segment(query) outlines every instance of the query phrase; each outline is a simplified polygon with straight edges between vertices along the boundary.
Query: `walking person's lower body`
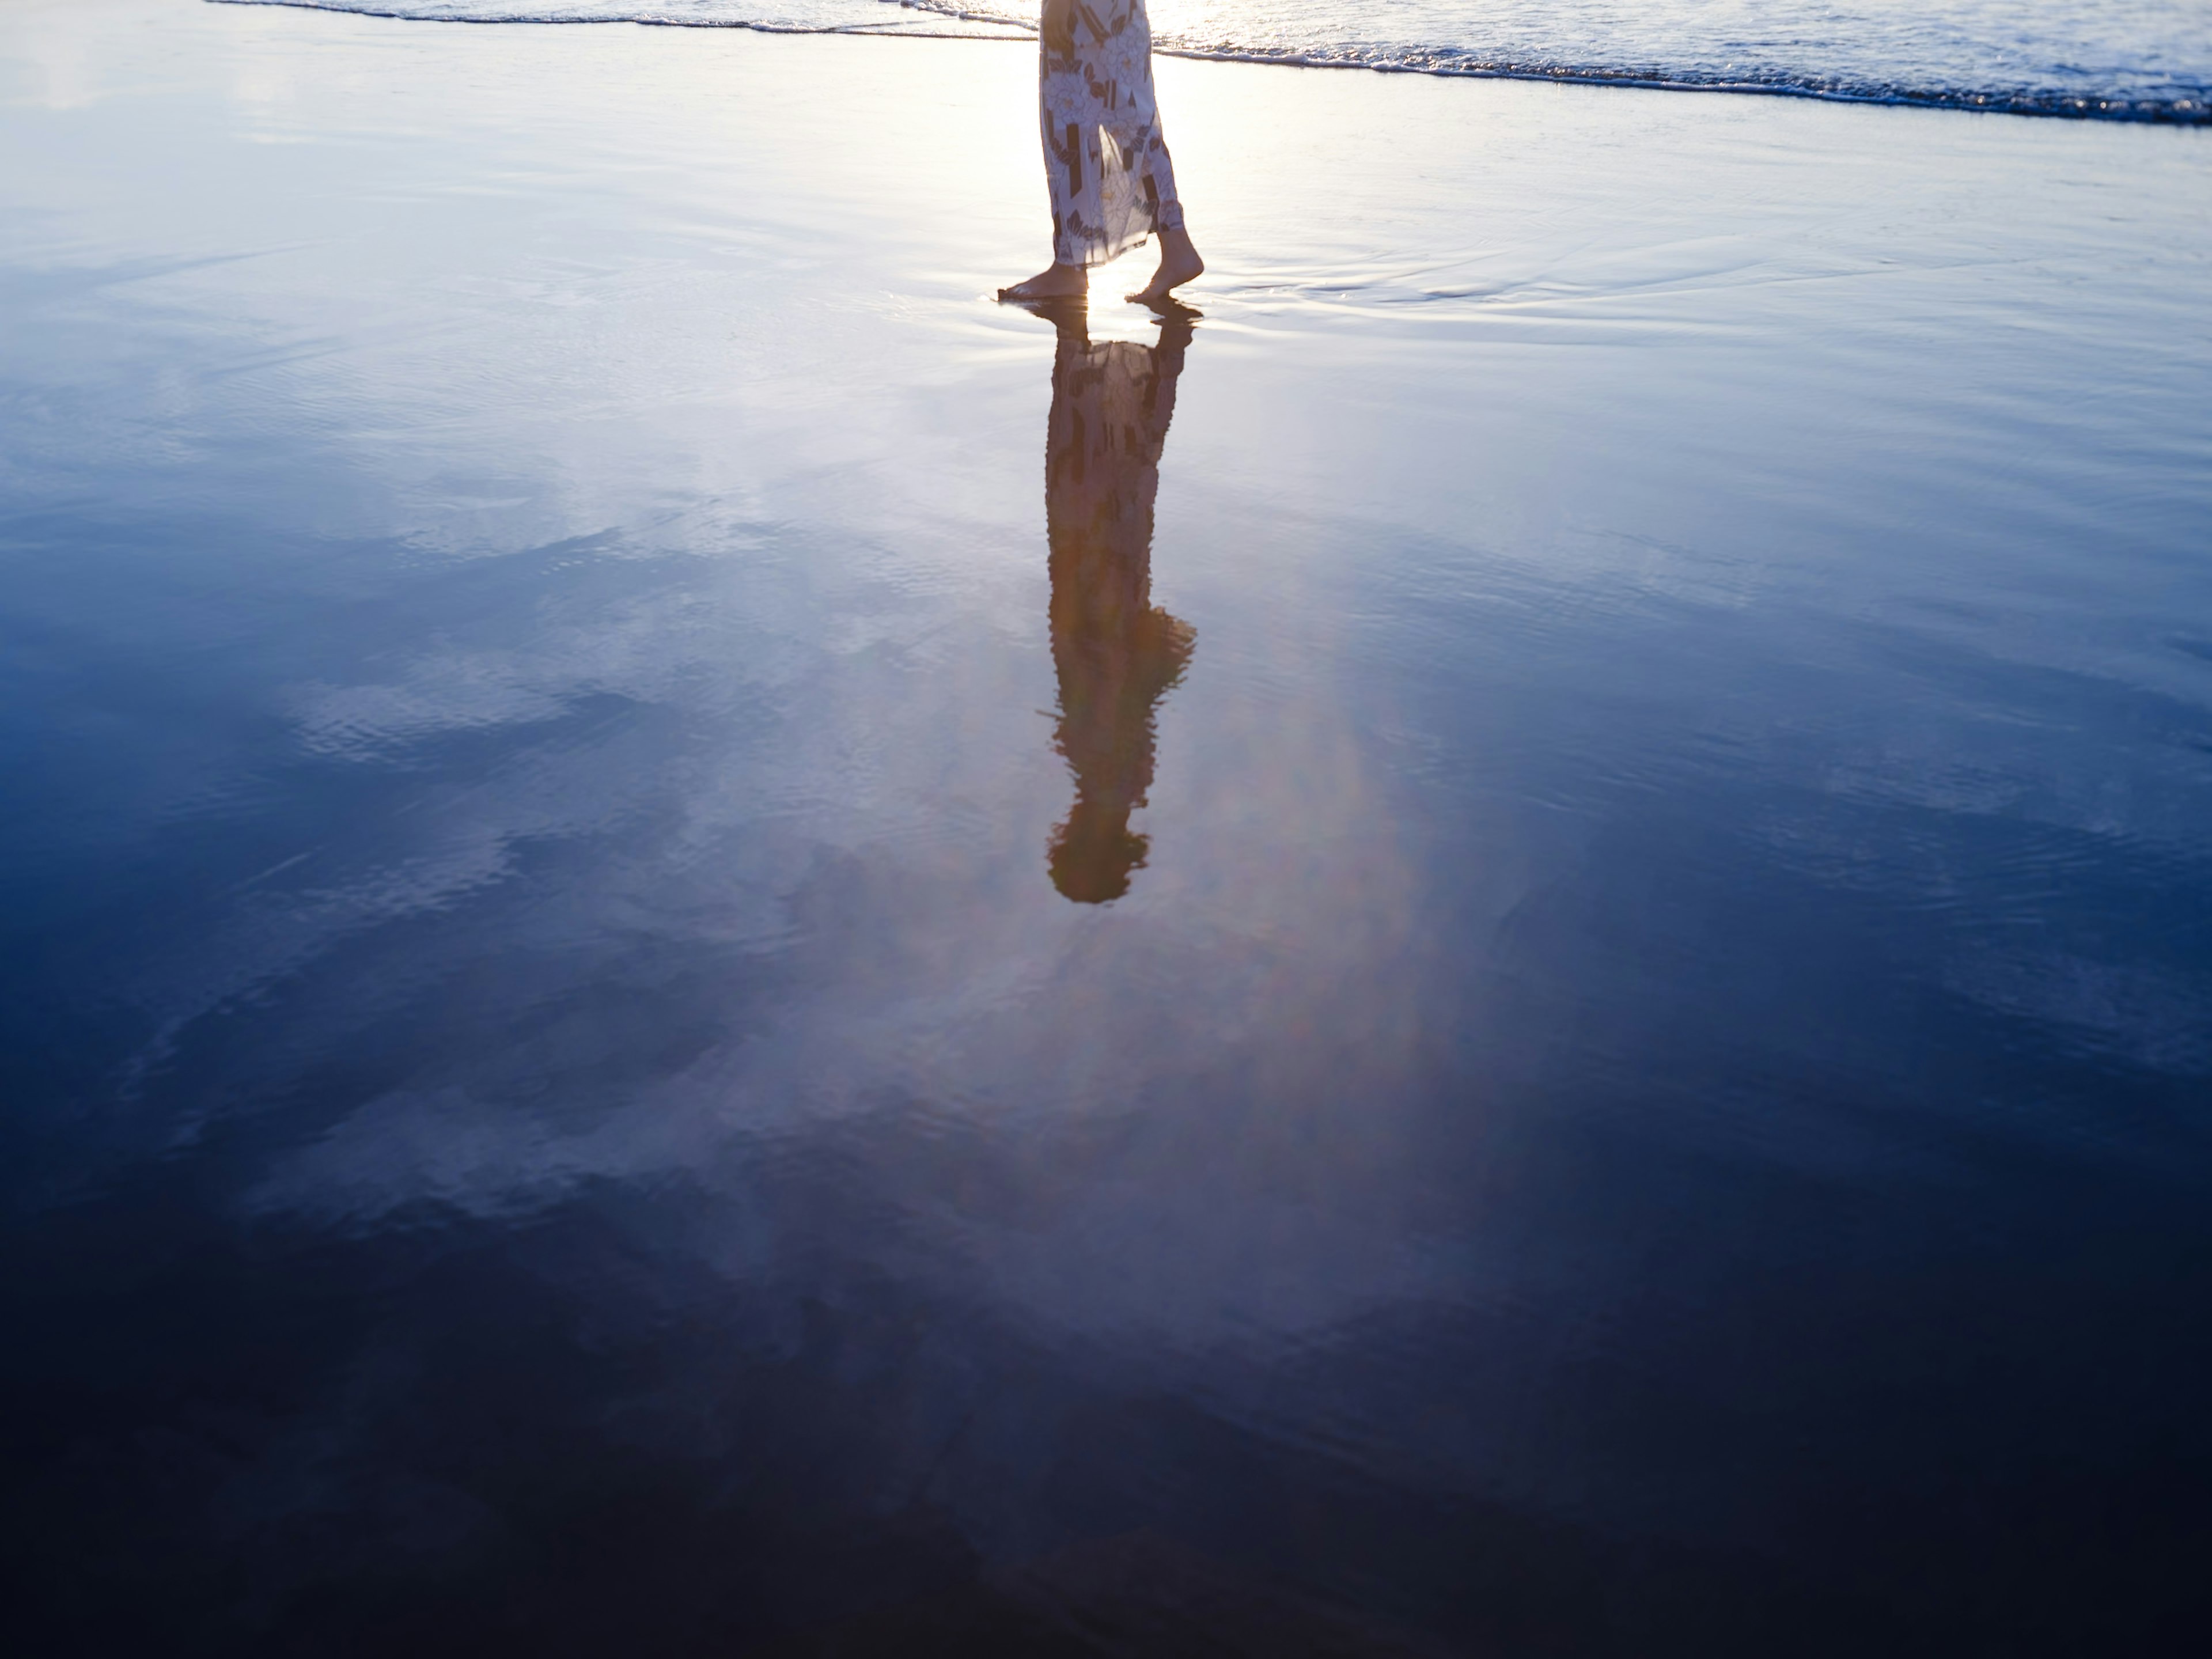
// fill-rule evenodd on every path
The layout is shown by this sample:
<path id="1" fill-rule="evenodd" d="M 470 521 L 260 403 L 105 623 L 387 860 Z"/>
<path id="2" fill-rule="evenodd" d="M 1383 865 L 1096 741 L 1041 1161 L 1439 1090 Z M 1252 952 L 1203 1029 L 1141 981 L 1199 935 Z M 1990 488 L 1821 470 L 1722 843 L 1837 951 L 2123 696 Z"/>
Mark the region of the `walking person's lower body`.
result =
<path id="1" fill-rule="evenodd" d="M 1034 301 L 1078 297 L 1087 293 L 1089 270 L 1156 234 L 1160 241 L 1161 260 L 1152 281 L 1128 298 L 1157 304 L 1176 287 L 1199 276 L 1205 267 L 1188 234 L 1153 99 L 1149 24 L 1143 0 L 1045 0 L 1041 33 L 1040 119 L 1053 216 L 1054 264 L 1034 277 L 1000 292 L 1002 299 Z"/>

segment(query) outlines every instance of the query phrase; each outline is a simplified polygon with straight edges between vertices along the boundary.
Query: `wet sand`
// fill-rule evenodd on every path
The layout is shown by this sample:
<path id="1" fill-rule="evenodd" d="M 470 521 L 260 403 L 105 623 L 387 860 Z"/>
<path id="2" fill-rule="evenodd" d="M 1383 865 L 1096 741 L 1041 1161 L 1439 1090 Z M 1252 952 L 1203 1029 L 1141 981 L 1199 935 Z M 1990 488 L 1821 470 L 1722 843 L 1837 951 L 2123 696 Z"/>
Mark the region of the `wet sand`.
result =
<path id="1" fill-rule="evenodd" d="M 2188 1495 L 2212 1457 L 2185 1384 L 2205 1359 L 2212 754 L 2212 164 L 2203 131 L 1163 61 L 1160 103 L 1207 275 L 1166 324 L 1107 300 L 1055 320 L 986 297 L 1045 254 L 1026 47 L 635 28 L 456 27 L 151 0 L 15 3 L 0 15 L 0 756 L 7 763 L 9 1368 L 13 1546 L 45 1589 L 16 1614 L 91 1651 L 814 1651 L 1692 1652 L 2142 1651 L 2182 1605 Z"/>

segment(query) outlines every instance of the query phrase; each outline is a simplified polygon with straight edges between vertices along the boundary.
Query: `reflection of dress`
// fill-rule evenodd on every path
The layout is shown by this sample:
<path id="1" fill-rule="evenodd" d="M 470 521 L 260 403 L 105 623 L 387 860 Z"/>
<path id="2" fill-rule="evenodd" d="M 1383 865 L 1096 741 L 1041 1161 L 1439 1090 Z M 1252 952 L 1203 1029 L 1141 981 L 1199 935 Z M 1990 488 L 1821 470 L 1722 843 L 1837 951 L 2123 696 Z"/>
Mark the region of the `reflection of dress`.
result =
<path id="1" fill-rule="evenodd" d="M 1157 118 L 1152 76 L 1149 25 L 1144 0 L 1045 0 L 1041 33 L 1040 107 L 1046 167 L 1054 216 L 1054 259 L 1061 264 L 1089 266 L 1109 261 L 1158 229 L 1178 228 L 1183 222 L 1170 161 Z"/>
<path id="2" fill-rule="evenodd" d="M 1154 764 L 1153 705 L 1178 679 L 1193 648 L 1193 629 L 1150 603 L 1150 556 L 1158 467 L 1191 325 L 1186 319 L 1170 319 L 1157 348 L 1127 343 L 1090 343 L 1079 321 L 1062 323 L 1055 356 L 1047 453 L 1047 511 L 1051 586 L 1050 627 L 1061 705 L 1055 743 L 1074 775 L 1077 798 L 1068 818 L 1054 831 L 1048 861 L 1054 884 L 1067 898 L 1084 902 L 1109 902 L 1127 891 L 1130 871 L 1143 865 L 1147 841 L 1127 828 L 1131 811 L 1144 805 Z"/>

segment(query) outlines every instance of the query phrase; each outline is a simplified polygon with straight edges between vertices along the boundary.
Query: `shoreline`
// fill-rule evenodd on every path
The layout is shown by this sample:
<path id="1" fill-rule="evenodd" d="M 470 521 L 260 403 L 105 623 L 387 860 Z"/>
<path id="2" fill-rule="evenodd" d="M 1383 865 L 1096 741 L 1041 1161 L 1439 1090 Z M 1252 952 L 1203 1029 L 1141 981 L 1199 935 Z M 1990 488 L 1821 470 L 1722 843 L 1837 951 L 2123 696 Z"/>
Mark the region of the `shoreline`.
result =
<path id="1" fill-rule="evenodd" d="M 1358 70 L 1444 80 L 1508 81 L 1528 83 L 1789 99 L 1796 100 L 2057 120 L 2185 128 L 2212 126 L 2212 100 L 2182 100 L 2151 104 L 2059 95 L 2012 95 L 1999 92 L 1935 93 L 1666 76 L 1589 66 L 1527 66 L 1480 61 L 1473 64 L 1334 58 L 1296 50 L 1166 45 L 1154 42 L 1153 56 L 1291 69 Z M 781 36 L 853 36 L 1005 43 L 1033 40 L 1035 33 L 1022 23 L 982 15 L 945 11 L 900 3 L 902 9 L 924 11 L 1006 31 L 995 36 L 875 25 L 805 26 L 751 21 L 646 17 L 436 17 L 314 0 L 206 0 L 206 3 L 323 12 L 399 21 L 483 27 L 629 27 L 747 33 Z M 1406 48 L 1407 57 L 1446 52 L 1453 48 Z"/>

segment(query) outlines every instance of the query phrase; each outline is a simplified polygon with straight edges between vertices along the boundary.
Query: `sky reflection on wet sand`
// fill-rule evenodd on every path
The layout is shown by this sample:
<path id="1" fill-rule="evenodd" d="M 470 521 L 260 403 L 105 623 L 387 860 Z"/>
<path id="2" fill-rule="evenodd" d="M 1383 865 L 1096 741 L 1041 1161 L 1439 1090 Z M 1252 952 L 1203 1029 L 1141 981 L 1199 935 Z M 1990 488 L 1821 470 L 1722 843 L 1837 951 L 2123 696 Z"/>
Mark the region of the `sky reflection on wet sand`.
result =
<path id="1" fill-rule="evenodd" d="M 2149 1651 L 2209 1451 L 2184 1384 L 2205 1357 L 2212 584 L 2200 544 L 2212 478 L 2202 135 L 1165 64 L 1163 93 L 1215 267 L 1192 318 L 1033 318 L 980 297 L 1025 264 L 1037 217 L 1024 56 L 987 46 L 424 27 L 122 0 L 97 50 L 77 9 L 33 4 L 6 21 L 6 184 L 1 746 L 20 806 L 7 816 L 10 1536 L 46 1593 L 18 1605 L 96 1651 L 793 1650 L 1639 1651 L 2072 1650 L 2095 1638 Z"/>

